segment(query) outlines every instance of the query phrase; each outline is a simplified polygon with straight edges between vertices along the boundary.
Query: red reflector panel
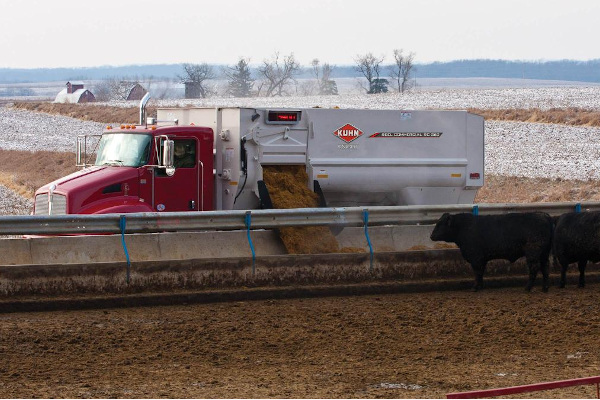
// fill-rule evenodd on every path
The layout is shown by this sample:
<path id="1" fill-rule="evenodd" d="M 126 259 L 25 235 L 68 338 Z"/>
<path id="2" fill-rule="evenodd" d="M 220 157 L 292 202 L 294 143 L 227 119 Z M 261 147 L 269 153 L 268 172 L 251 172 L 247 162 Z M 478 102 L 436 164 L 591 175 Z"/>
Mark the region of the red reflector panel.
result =
<path id="1" fill-rule="evenodd" d="M 470 173 L 470 179 L 474 180 L 479 179 L 480 179 L 480 173 Z"/>
<path id="2" fill-rule="evenodd" d="M 267 115 L 267 123 L 276 123 L 293 124 L 297 123 L 300 119 L 300 111 L 269 111 Z"/>

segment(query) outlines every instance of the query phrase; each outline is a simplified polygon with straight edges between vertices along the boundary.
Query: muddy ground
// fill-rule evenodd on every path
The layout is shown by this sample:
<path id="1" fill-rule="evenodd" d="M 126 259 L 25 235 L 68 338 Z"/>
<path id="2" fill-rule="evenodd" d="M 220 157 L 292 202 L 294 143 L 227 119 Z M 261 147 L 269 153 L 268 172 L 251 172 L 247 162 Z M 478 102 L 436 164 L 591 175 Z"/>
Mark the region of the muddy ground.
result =
<path id="1" fill-rule="evenodd" d="M 216 398 L 362 398 L 367 397 L 440 398 L 451 392 L 491 388 L 600 375 L 600 284 L 591 284 L 583 290 L 572 285 L 561 290 L 553 286 L 547 295 L 537 287 L 529 294 L 521 288 L 488 289 L 477 293 L 465 291 L 418 293 L 349 297 L 314 298 L 84 311 L 0 314 L 0 397 L 41 398 L 100 398 Z M 593 385 L 513 396 L 542 398 L 595 397 L 596 389 Z"/>

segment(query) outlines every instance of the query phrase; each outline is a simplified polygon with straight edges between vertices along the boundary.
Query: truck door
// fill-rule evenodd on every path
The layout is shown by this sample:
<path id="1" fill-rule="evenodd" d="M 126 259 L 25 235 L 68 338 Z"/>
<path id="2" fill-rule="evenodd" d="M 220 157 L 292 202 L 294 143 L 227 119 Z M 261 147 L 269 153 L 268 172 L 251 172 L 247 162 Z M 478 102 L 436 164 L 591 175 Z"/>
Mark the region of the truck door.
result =
<path id="1" fill-rule="evenodd" d="M 173 176 L 167 176 L 163 169 L 155 168 L 154 201 L 154 207 L 156 211 L 164 211 L 168 212 L 183 211 L 200 211 L 200 197 L 199 192 L 201 175 L 199 169 L 198 156 L 199 152 L 197 138 L 181 139 L 174 139 L 175 159 L 174 158 L 175 173 Z"/>

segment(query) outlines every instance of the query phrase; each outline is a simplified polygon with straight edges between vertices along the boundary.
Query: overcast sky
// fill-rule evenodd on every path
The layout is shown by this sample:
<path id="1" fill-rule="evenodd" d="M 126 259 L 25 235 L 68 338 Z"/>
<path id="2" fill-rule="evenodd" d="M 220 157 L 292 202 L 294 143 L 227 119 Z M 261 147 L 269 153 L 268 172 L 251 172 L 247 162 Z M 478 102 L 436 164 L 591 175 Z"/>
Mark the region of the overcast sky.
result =
<path id="1" fill-rule="evenodd" d="M 416 63 L 465 59 L 550 60 L 566 59 L 587 60 L 600 58 L 600 1 L 594 0 L 358 0 L 211 0 L 104 0 L 98 1 L 70 0 L 0 0 L 0 68 L 77 67 L 188 62 L 235 64 L 240 57 L 249 58 L 254 65 L 278 52 L 284 56 L 293 52 L 300 64 L 307 65 L 315 58 L 337 65 L 352 65 L 356 56 L 370 52 L 391 62 L 394 48 L 416 53 Z"/>

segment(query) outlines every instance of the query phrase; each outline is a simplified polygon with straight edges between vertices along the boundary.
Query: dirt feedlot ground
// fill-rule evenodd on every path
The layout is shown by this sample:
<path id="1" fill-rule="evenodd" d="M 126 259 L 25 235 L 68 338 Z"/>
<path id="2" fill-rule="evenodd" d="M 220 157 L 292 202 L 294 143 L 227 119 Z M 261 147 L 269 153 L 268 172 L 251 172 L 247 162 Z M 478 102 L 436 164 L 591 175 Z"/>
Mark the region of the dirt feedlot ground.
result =
<path id="1" fill-rule="evenodd" d="M 273 397 L 302 398 L 363 397 L 440 398 L 451 392 L 501 387 L 599 375 L 600 351 L 600 284 L 590 284 L 584 290 L 571 286 L 561 290 L 553 286 L 547 295 L 537 287 L 529 294 L 521 288 L 488 289 L 477 293 L 464 291 L 400 294 L 375 296 L 318 298 L 84 311 L 0 314 L 0 397 L 40 397 L 127 397 L 224 398 Z M 596 397 L 594 385 L 514 396 L 543 398 Z"/>

